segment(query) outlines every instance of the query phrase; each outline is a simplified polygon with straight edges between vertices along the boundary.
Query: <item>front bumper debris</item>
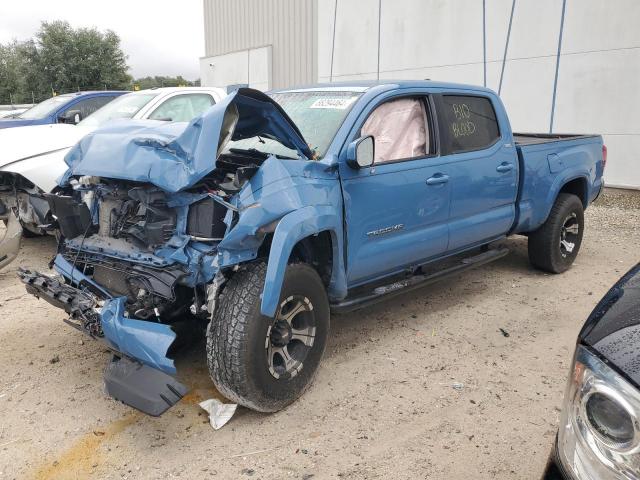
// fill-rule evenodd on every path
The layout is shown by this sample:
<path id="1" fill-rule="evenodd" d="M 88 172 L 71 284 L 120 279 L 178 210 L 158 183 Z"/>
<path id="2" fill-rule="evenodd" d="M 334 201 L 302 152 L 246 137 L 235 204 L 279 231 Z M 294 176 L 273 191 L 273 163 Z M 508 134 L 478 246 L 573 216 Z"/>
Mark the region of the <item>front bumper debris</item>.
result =
<path id="1" fill-rule="evenodd" d="M 61 278 L 21 269 L 18 273 L 28 292 L 69 313 L 69 323 L 94 338 L 102 340 L 115 355 L 105 370 L 105 392 L 128 405 L 150 415 L 158 416 L 179 401 L 188 391 L 187 387 L 171 376 L 176 370 L 172 359 L 166 356 L 169 348 L 177 336 L 169 325 L 128 318 L 124 316 L 125 297 L 113 298 L 107 294 L 90 280 L 61 257 L 57 256 L 53 266 L 66 279 L 67 283 Z"/>
<path id="2" fill-rule="evenodd" d="M 0 242 L 0 269 L 12 262 L 17 256 L 19 251 L 23 232 L 22 227 L 18 219 L 14 213 L 10 212 L 8 216 L 8 220 L 6 230 L 4 237 Z"/>
<path id="3" fill-rule="evenodd" d="M 105 370 L 104 377 L 105 390 L 107 394 L 126 404 L 152 416 L 159 416 L 176 403 L 187 393 L 188 388 L 169 375 L 157 369 L 122 356 L 115 354 Z"/>

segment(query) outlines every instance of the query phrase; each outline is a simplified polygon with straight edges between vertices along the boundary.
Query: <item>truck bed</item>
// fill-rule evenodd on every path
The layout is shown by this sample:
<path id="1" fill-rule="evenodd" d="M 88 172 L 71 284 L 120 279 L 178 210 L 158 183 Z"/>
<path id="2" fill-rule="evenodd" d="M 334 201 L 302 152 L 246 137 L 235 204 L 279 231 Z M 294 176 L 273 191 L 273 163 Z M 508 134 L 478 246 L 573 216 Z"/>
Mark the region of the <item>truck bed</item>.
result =
<path id="1" fill-rule="evenodd" d="M 518 212 L 516 225 L 512 233 L 534 232 L 546 219 L 561 186 L 573 182 L 572 191 L 580 195 L 585 207 L 596 197 L 602 186 L 603 155 L 602 150 L 602 137 L 598 135 L 565 134 L 514 133 L 514 142 L 517 150 L 520 170 L 520 183 L 517 204 Z"/>
<path id="2" fill-rule="evenodd" d="M 593 137 L 597 137 L 597 135 L 579 134 L 554 134 L 532 133 L 513 133 L 515 144 L 522 146 L 549 143 L 560 141 L 580 139 Z"/>

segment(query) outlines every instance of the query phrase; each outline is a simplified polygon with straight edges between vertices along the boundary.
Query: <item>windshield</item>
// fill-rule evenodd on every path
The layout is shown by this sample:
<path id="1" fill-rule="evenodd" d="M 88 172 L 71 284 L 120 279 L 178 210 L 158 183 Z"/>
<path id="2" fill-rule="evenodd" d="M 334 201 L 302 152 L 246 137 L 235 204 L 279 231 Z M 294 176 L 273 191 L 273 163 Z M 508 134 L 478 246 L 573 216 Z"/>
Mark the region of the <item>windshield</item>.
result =
<path id="1" fill-rule="evenodd" d="M 61 96 L 53 97 L 38 104 L 27 110 L 16 117 L 22 119 L 40 119 L 45 117 L 52 113 L 64 104 L 70 101 L 72 96 Z"/>
<path id="2" fill-rule="evenodd" d="M 332 140 L 347 114 L 361 94 L 357 92 L 329 91 L 303 91 L 301 92 L 281 92 L 269 94 L 271 98 L 278 102 L 301 132 L 304 138 L 314 153 L 314 160 L 323 158 Z M 250 150 L 252 149 L 285 157 L 298 158 L 297 152 L 286 147 L 277 141 L 263 137 L 254 137 L 246 139 L 228 142 L 225 152 L 234 149 Z"/>
<path id="3" fill-rule="evenodd" d="M 130 119 L 154 98 L 158 95 L 158 93 L 140 94 L 127 94 L 119 97 L 110 102 L 77 124 L 79 125 L 97 127 L 110 120 L 117 119 Z"/>

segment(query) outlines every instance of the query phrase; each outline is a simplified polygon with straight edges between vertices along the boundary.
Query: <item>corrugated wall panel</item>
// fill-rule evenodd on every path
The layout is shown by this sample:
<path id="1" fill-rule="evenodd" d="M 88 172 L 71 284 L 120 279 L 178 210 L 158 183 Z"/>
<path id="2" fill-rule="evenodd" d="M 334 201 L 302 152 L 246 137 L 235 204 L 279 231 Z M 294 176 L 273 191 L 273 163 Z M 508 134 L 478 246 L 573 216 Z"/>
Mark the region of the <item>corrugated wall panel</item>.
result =
<path id="1" fill-rule="evenodd" d="M 316 28 L 314 14 L 317 10 L 316 0 L 204 0 L 205 40 L 205 57 L 214 56 L 268 45 L 272 45 L 272 87 L 277 88 L 315 82 L 314 74 L 317 62 L 316 42 L 313 36 Z"/>

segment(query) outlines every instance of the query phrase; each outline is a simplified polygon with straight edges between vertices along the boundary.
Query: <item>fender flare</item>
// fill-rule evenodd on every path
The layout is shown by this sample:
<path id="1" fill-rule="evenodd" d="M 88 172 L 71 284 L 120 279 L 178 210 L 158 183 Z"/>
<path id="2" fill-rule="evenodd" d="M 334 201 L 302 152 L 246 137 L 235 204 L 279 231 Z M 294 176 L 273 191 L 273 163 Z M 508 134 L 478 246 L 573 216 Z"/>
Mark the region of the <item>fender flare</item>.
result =
<path id="1" fill-rule="evenodd" d="M 279 221 L 274 233 L 269 255 L 261 305 L 261 314 L 272 318 L 276 312 L 281 291 L 285 272 L 291 253 L 295 245 L 301 240 L 312 235 L 328 230 L 332 236 L 333 259 L 332 272 L 329 288 L 330 296 L 337 298 L 344 298 L 347 294 L 343 246 L 343 229 L 341 220 L 335 213 L 335 209 L 328 206 L 307 206 L 286 215 Z"/>
<path id="2" fill-rule="evenodd" d="M 588 172 L 584 171 L 576 172 L 574 171 L 561 177 L 557 177 L 549 190 L 545 203 L 546 207 L 547 207 L 543 218 L 541 224 L 545 222 L 548 218 L 552 208 L 556 201 L 560 192 L 565 185 L 574 180 L 579 179 L 584 180 L 586 184 L 586 192 L 587 206 L 589 203 L 591 188 Z"/>

